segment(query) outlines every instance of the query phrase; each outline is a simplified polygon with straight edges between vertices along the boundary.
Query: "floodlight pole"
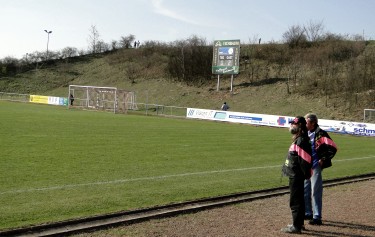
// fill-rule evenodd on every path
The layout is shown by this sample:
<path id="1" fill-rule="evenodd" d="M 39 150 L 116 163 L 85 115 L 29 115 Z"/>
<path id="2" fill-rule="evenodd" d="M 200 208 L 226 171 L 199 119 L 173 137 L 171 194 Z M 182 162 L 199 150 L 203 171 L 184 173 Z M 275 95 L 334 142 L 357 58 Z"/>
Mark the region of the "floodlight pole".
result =
<path id="1" fill-rule="evenodd" d="M 49 39 L 49 35 L 53 32 L 51 31 L 46 30 L 44 31 L 48 34 L 47 43 L 47 49 L 46 56 L 46 60 L 48 60 L 48 51 Z"/>

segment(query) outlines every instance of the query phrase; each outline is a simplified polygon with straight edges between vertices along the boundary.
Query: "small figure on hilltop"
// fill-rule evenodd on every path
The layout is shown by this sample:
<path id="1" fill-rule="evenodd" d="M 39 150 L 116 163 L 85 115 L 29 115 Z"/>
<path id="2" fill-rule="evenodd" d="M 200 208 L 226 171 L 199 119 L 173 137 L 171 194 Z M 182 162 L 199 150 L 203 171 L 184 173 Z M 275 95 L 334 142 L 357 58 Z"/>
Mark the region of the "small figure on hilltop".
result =
<path id="1" fill-rule="evenodd" d="M 221 110 L 226 111 L 230 108 L 229 107 L 225 101 L 221 107 Z"/>
<path id="2" fill-rule="evenodd" d="M 140 41 L 138 40 L 139 41 L 134 41 L 134 48 L 139 48 L 140 46 Z"/>

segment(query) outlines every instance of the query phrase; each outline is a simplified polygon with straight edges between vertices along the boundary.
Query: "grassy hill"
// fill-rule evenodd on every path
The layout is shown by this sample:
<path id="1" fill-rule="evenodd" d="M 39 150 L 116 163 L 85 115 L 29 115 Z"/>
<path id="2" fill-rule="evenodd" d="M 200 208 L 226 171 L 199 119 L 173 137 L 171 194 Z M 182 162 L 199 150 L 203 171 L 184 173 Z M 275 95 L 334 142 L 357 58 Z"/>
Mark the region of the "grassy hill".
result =
<path id="1" fill-rule="evenodd" d="M 233 91 L 230 91 L 230 76 L 221 77 L 220 90 L 217 92 L 217 78 L 213 76 L 207 81 L 198 85 L 184 82 L 170 77 L 167 71 L 169 57 L 163 53 L 157 52 L 145 54 L 145 49 L 126 49 L 118 51 L 94 56 L 90 55 L 58 60 L 32 65 L 29 69 L 10 77 L 0 77 L 0 91 L 55 96 L 68 96 L 68 84 L 118 87 L 122 89 L 136 92 L 137 103 L 161 104 L 171 106 L 191 107 L 209 109 L 218 109 L 225 100 L 233 111 L 290 116 L 303 115 L 309 112 L 317 113 L 320 118 L 353 121 L 361 121 L 363 117 L 363 109 L 374 107 L 375 99 L 373 89 L 366 93 L 358 93 L 351 95 L 348 102 L 348 93 L 336 93 L 324 96 L 320 93 L 311 92 L 305 93 L 293 89 L 293 84 L 286 78 L 276 78 L 261 76 L 256 80 L 250 79 L 249 73 L 245 71 L 234 78 Z M 262 67 L 262 63 L 259 59 L 258 66 Z"/>

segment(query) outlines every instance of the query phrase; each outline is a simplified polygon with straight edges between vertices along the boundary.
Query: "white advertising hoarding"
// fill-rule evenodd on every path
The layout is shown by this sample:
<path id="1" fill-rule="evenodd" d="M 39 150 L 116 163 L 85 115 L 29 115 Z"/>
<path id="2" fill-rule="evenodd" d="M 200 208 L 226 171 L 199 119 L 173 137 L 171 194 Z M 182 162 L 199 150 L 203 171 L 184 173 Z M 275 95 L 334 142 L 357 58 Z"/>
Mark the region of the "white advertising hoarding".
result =
<path id="1" fill-rule="evenodd" d="M 294 119 L 294 117 L 286 116 L 271 115 L 261 114 L 245 113 L 225 111 L 211 110 L 200 109 L 194 108 L 187 108 L 187 118 L 204 119 L 209 120 L 248 124 L 278 127 L 290 127 L 289 122 Z M 332 132 L 344 134 L 348 134 L 366 136 L 375 136 L 375 124 L 343 121 L 329 120 L 323 119 L 319 119 L 319 126 L 328 132 Z"/>

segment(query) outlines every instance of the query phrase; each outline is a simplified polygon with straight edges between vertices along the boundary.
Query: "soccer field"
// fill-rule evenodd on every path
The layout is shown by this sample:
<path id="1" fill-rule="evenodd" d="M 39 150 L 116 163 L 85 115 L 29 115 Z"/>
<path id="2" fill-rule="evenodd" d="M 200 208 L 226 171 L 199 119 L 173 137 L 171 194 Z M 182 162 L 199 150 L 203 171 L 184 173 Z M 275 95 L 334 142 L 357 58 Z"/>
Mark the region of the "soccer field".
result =
<path id="1" fill-rule="evenodd" d="M 65 107 L 18 103 L 0 101 L 0 137 L 1 141 L 0 174 L 0 229 L 29 225 L 118 211 L 135 209 L 219 195 L 287 185 L 287 178 L 281 179 L 281 168 L 291 141 L 291 136 L 286 128 L 257 127 L 248 125 L 150 116 L 123 115 L 104 112 L 93 112 L 69 109 Z M 375 172 L 375 137 L 357 137 L 345 135 L 331 134 L 339 149 L 332 166 L 323 173 L 325 179 Z"/>

